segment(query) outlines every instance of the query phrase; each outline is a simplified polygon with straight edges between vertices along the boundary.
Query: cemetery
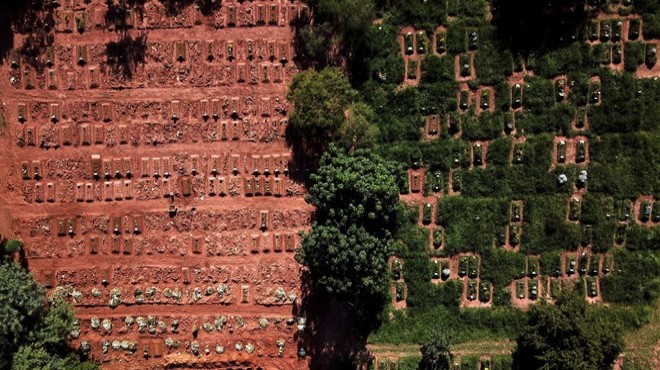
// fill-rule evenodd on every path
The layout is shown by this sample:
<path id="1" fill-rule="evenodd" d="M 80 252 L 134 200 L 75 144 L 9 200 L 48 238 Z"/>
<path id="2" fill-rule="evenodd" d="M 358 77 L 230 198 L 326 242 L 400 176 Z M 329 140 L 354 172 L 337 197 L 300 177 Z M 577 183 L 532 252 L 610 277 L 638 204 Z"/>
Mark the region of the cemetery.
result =
<path id="1" fill-rule="evenodd" d="M 660 87 L 657 46 L 660 42 L 659 7 L 651 0 L 595 0 L 518 4 L 505 0 L 448 0 L 373 2 L 170 0 L 37 0 L 37 9 L 17 16 L 36 20 L 29 26 L 1 14 L 13 43 L 0 45 L 0 134 L 3 175 L 0 196 L 0 257 L 22 261 L 52 303 L 56 297 L 70 304 L 74 317 L 65 345 L 79 357 L 109 369 L 334 369 L 419 370 L 426 360 L 423 345 L 435 330 L 452 337 L 448 367 L 456 370 L 521 370 L 518 343 L 532 316 L 557 307 L 571 293 L 586 307 L 583 319 L 611 323 L 626 338 L 611 364 L 615 370 L 651 369 L 658 361 L 636 355 L 631 339 L 655 324 L 660 270 L 660 202 L 658 198 Z M 20 253 L 4 255 L 10 241 L 21 241 Z M 318 274 L 318 270 L 339 273 L 338 279 Z"/>

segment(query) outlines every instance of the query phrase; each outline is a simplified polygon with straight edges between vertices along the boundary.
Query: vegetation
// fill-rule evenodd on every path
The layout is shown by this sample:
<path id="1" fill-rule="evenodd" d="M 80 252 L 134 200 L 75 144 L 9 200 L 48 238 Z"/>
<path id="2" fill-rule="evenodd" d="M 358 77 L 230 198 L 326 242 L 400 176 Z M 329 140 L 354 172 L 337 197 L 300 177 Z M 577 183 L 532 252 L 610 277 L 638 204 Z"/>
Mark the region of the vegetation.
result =
<path id="1" fill-rule="evenodd" d="M 396 212 L 399 190 L 391 167 L 384 161 L 367 151 L 357 151 L 352 155 L 343 154 L 340 149 L 333 147 L 322 157 L 318 171 L 311 176 L 312 185 L 307 196 L 307 201 L 316 207 L 314 222 L 311 231 L 305 234 L 302 241 L 302 246 L 297 255 L 298 261 L 309 268 L 313 282 L 317 288 L 329 294 L 347 299 L 386 296 L 388 287 L 387 260 L 393 248 L 393 237 L 396 226 Z"/>
<path id="2" fill-rule="evenodd" d="M 564 0 L 551 2 L 429 0 L 425 2 L 378 1 L 366 6 L 375 24 L 366 24 L 362 46 L 333 65 L 342 65 L 358 98 L 351 100 L 371 107 L 354 126 L 373 128 L 353 131 L 364 134 L 333 134 L 330 139 L 348 150 L 368 147 L 391 163 L 402 195 L 412 191 L 405 168 L 424 174 L 423 195 L 438 197 L 435 215 L 423 202 L 410 210 L 400 207 L 396 228 L 391 228 L 395 247 L 393 252 L 401 263 L 400 279 L 389 283 L 405 292 L 406 310 L 384 310 L 390 317 L 368 339 L 375 343 L 423 343 L 433 335 L 429 323 L 456 330 L 456 345 L 472 340 L 521 338 L 524 330 L 517 324 L 531 317 L 613 323 L 618 331 L 636 329 L 648 319 L 648 309 L 660 293 L 658 254 L 660 233 L 656 224 L 641 224 L 631 205 L 642 195 L 657 198 L 660 143 L 657 119 L 659 115 L 660 79 L 638 78 L 631 72 L 648 70 L 650 35 L 658 34 L 658 7 L 650 0 L 610 2 Z M 516 285 L 526 295 L 530 294 L 532 277 L 537 287 L 543 286 L 537 301 L 577 292 L 583 298 L 594 293 L 610 305 L 579 306 L 574 316 L 544 303 L 526 313 L 514 309 Z M 437 274 L 450 258 L 465 259 L 477 260 L 471 281 L 493 293 L 489 309 L 460 308 L 465 296 L 463 280 Z M 592 352 L 599 342 L 593 333 L 605 330 L 594 323 L 596 330 L 579 334 L 588 337 L 582 344 L 593 360 L 576 356 L 571 358 L 586 368 L 605 368 L 616 346 L 605 346 L 608 355 Z M 511 356 L 491 358 L 492 369 L 511 369 Z M 566 283 L 565 272 L 569 260 L 575 259 L 576 283 Z M 630 22 L 627 36 L 615 20 L 638 13 Z M 540 349 L 542 345 L 527 327 L 528 348 Z M 521 219 L 512 221 L 511 201 L 522 206 Z M 459 360 L 476 368 L 482 353 Z M 514 72 L 525 76 L 518 87 L 508 82 Z M 406 66 L 419 66 L 422 73 L 405 75 Z M 558 140 L 564 140 L 563 160 L 558 161 Z M 608 14 L 606 21 L 591 19 L 599 11 Z M 412 50 L 402 55 L 399 36 Z M 534 368 L 540 358 L 527 358 L 527 368 Z M 623 66 L 623 71 L 611 72 L 609 62 Z M 429 130 L 429 116 L 438 122 L 437 130 Z M 578 205 L 571 200 L 578 189 L 581 193 Z M 493 94 L 494 107 L 482 103 Z M 400 33 L 407 26 L 415 28 L 409 35 Z M 565 251 L 574 251 L 567 261 L 561 258 Z M 484 151 L 483 164 L 475 159 L 480 151 Z M 351 138 L 365 139 L 353 148 Z M 315 3 L 341 4 L 332 0 L 319 0 Z M 581 154 L 571 158 L 573 144 Z M 459 85 L 454 77 L 458 74 L 466 86 Z M 426 47 L 419 51 L 420 40 L 426 40 Z M 493 16 L 486 18 L 487 4 Z M 414 367 L 415 359 L 405 366 Z"/>
<path id="3" fill-rule="evenodd" d="M 67 338 L 72 331 L 77 330 L 77 322 L 70 307 L 59 298 L 51 302 L 46 302 L 45 289 L 33 280 L 31 275 L 17 264 L 9 259 L 0 264 L 0 297 L 0 316 L 2 320 L 0 324 L 0 367 L 16 369 L 72 369 L 89 370 L 98 368 L 95 364 L 83 361 L 77 353 L 71 352 L 67 345 Z"/>
<path id="4" fill-rule="evenodd" d="M 537 305 L 531 308 L 527 323 L 517 341 L 517 347 L 513 357 L 514 361 L 514 369 L 591 369 L 595 370 L 609 368 L 623 348 L 623 341 L 620 330 L 615 323 L 600 320 L 588 314 L 585 300 L 573 293 L 563 291 L 558 297 L 555 305 L 543 304 Z"/>
<path id="5" fill-rule="evenodd" d="M 426 370 L 449 370 L 452 362 L 451 346 L 452 336 L 441 328 L 438 328 L 433 331 L 431 335 L 421 346 L 420 351 L 422 354 L 422 359 L 420 364 L 420 368 Z"/>

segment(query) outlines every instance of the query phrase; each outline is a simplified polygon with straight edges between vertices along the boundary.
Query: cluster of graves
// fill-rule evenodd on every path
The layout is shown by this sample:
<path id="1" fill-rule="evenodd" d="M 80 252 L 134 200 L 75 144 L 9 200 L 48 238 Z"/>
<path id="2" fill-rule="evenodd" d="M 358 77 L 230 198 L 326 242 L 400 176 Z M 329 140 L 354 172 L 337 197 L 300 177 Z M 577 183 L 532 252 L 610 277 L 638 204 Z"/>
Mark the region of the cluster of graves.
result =
<path id="1" fill-rule="evenodd" d="M 299 16 L 309 11 L 306 5 L 288 1 L 265 1 L 261 0 L 246 2 L 239 1 L 219 2 L 214 1 L 194 6 L 182 6 L 178 4 L 170 4 L 157 1 L 135 2 L 89 0 L 56 0 L 46 2 L 54 10 L 55 26 L 56 32 L 67 33 L 109 29 L 138 29 L 143 30 L 189 28 L 202 25 L 216 28 L 249 27 L 284 27 L 294 24 Z"/>
<path id="2" fill-rule="evenodd" d="M 43 27 L 52 39 L 34 57 L 21 54 L 21 42 L 28 34 L 18 34 L 0 69 L 4 82 L 0 95 L 8 140 L 3 153 L 9 181 L 0 208 L 13 215 L 12 232 L 24 242 L 30 269 L 49 289 L 49 294 L 63 294 L 74 304 L 81 327 L 72 333 L 72 345 L 109 367 L 126 366 L 158 368 L 164 363 L 221 368 L 271 368 L 298 369 L 306 367 L 305 349 L 298 346 L 296 335 L 305 322 L 293 313 L 300 302 L 300 268 L 293 255 L 300 242 L 298 231 L 309 228 L 312 210 L 302 199 L 306 188 L 292 176 L 297 170 L 284 139 L 290 104 L 285 98 L 288 83 L 295 73 L 292 23 L 307 12 L 307 6 L 293 1 L 193 2 L 74 0 L 46 0 L 44 12 L 52 16 Z"/>
<path id="3" fill-rule="evenodd" d="M 587 300 L 594 302 L 602 301 L 600 290 L 600 279 L 614 270 L 614 260 L 612 252 L 606 253 L 594 252 L 591 248 L 591 239 L 581 241 L 581 246 L 572 251 L 563 252 L 559 261 L 555 267 L 541 267 L 540 255 L 526 255 L 524 265 L 516 275 L 510 287 L 512 303 L 521 308 L 538 301 L 542 298 L 551 300 L 557 297 L 561 289 L 572 289 L 577 285 L 582 287 Z M 443 227 L 435 224 L 436 217 L 434 203 L 427 202 L 420 205 L 419 224 L 429 229 L 432 270 L 431 282 L 440 284 L 451 279 L 459 279 L 463 282 L 462 303 L 463 307 L 490 307 L 493 297 L 493 287 L 491 283 L 480 278 L 480 258 L 478 254 L 469 253 L 446 257 L 437 257 L 445 246 L 446 235 Z M 634 201 L 620 201 L 614 205 L 615 213 L 605 215 L 616 219 L 616 224 L 612 230 L 613 236 L 612 247 L 620 247 L 625 243 L 626 231 L 631 223 L 648 226 L 654 226 L 660 224 L 660 201 L 655 201 L 652 196 L 644 196 Z M 520 200 L 512 200 L 509 212 L 509 218 L 506 224 L 501 226 L 494 239 L 494 246 L 515 252 L 520 251 L 523 222 L 524 201 Z M 407 296 L 407 288 L 403 274 L 405 259 L 393 258 L 390 262 L 393 304 L 395 308 L 404 308 L 403 302 Z M 583 192 L 577 191 L 568 201 L 566 208 L 566 222 L 580 224 L 580 217 Z"/>

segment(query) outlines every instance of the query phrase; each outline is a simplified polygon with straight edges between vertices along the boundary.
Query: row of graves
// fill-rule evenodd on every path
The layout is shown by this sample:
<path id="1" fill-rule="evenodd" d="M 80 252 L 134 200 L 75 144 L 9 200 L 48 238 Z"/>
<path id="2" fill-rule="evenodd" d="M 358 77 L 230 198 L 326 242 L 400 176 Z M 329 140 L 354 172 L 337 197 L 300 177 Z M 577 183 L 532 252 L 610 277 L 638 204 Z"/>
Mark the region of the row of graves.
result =
<path id="1" fill-rule="evenodd" d="M 448 369 L 455 370 L 498 370 L 509 369 L 511 366 L 511 360 L 509 355 L 476 355 L 462 354 L 453 357 Z M 404 367 L 403 362 L 400 358 L 390 357 L 386 355 L 372 354 L 368 366 L 368 370 L 397 370 Z"/>
<path id="2" fill-rule="evenodd" d="M 208 5 L 174 5 L 177 9 L 170 9 L 173 5 L 154 0 L 144 2 L 128 3 L 118 0 L 109 1 L 55 0 L 44 2 L 53 9 L 54 25 L 47 25 L 60 33 L 86 32 L 107 29 L 140 29 L 144 30 L 182 28 L 189 28 L 202 25 L 217 28 L 269 26 L 274 27 L 283 27 L 295 24 L 298 17 L 308 17 L 309 9 L 307 5 L 285 0 L 268 1 L 262 0 L 245 2 L 241 1 L 215 1 Z M 175 17 L 171 15 L 173 11 L 179 14 Z"/>
<path id="3" fill-rule="evenodd" d="M 291 46 L 284 38 L 273 38 L 251 38 L 228 39 L 169 41 L 145 41 L 140 45 L 144 50 L 144 64 L 153 63 L 165 63 L 181 67 L 189 65 L 203 64 L 208 68 L 214 64 L 222 65 L 235 64 L 239 62 L 248 63 L 253 62 L 285 65 L 293 59 Z M 41 56 L 37 58 L 38 62 L 48 69 L 55 70 L 62 73 L 69 71 L 80 71 L 93 66 L 111 66 L 115 64 L 126 62 L 125 46 L 120 44 L 84 43 L 78 43 L 74 45 L 62 45 L 45 47 Z M 28 68 L 34 61 L 29 61 L 20 53 L 19 49 L 13 49 L 9 51 L 8 62 L 12 69 L 19 70 L 23 67 Z"/>
<path id="4" fill-rule="evenodd" d="M 82 123 L 69 123 L 58 125 L 49 125 L 27 124 L 16 127 L 13 131 L 13 144 L 19 148 L 37 148 L 45 150 L 73 147 L 106 147 L 110 148 L 115 146 L 152 147 L 156 145 L 209 143 L 216 142 L 255 142 L 270 143 L 284 136 L 285 130 L 288 120 L 276 118 L 246 118 L 241 120 L 221 121 L 209 120 L 196 123 L 135 123 L 130 125 L 110 123 L 104 124 Z"/>
<path id="5" fill-rule="evenodd" d="M 448 184 L 449 195 L 459 195 L 463 184 L 462 174 L 460 166 L 463 162 L 463 156 L 469 156 L 469 169 L 483 168 L 487 166 L 488 141 L 477 141 L 470 144 L 470 152 L 461 154 L 457 153 L 454 159 L 455 168 L 452 168 L 448 174 L 426 170 L 420 166 L 414 167 L 407 172 L 408 193 L 417 194 L 441 194 L 445 192 L 444 184 Z M 585 166 L 590 162 L 589 153 L 589 140 L 583 136 L 578 136 L 573 138 L 555 137 L 553 151 L 553 160 L 556 165 L 573 164 Z M 509 164 L 514 165 L 525 165 L 525 142 L 517 139 L 512 146 Z M 588 171 L 584 168 L 580 170 L 575 186 L 578 190 L 585 189 L 588 177 Z M 558 185 L 562 185 L 569 181 L 565 174 L 557 178 Z M 423 215 L 424 220 L 430 223 L 431 219 L 430 208 L 424 207 L 429 213 Z"/>
<path id="6" fill-rule="evenodd" d="M 28 203 L 83 202 L 157 199 L 161 198 L 219 196 L 273 196 L 277 197 L 302 195 L 289 188 L 296 185 L 289 182 L 289 153 L 283 154 L 259 155 L 224 154 L 212 155 L 179 155 L 159 157 L 128 157 L 102 158 L 99 154 L 92 155 L 88 165 L 82 160 L 56 159 L 22 161 L 20 165 L 20 173 L 23 180 L 23 197 Z M 61 179 L 68 175 L 77 178 L 73 180 Z"/>
<path id="7" fill-rule="evenodd" d="M 167 122 L 176 123 L 180 121 L 195 123 L 214 121 L 236 120 L 249 117 L 278 117 L 285 116 L 290 107 L 288 102 L 282 96 L 274 95 L 257 97 L 253 95 L 243 97 L 235 96 L 223 96 L 215 98 L 194 100 L 186 99 L 179 99 L 163 101 L 68 101 L 64 102 L 56 101 L 35 101 L 19 102 L 8 113 L 8 119 L 21 125 L 28 124 L 47 125 L 89 123 L 109 124 L 115 122 L 125 122 L 129 120 L 132 124 L 142 122 Z"/>
<path id="8" fill-rule="evenodd" d="M 50 68 L 39 71 L 30 67 L 16 68 L 11 72 L 10 82 L 17 89 L 36 90 L 83 90 L 92 89 L 115 88 L 128 85 L 132 87 L 174 87 L 183 85 L 190 87 L 229 87 L 233 86 L 283 84 L 288 82 L 296 72 L 296 67 L 291 64 L 267 61 L 239 61 L 233 60 L 210 65 L 198 64 L 176 68 L 166 64 L 153 64 L 142 67 L 138 66 L 131 79 L 126 78 L 128 67 L 125 61 L 120 60 L 116 62 L 111 60 L 101 65 L 86 65 L 70 70 Z"/>
<path id="9" fill-rule="evenodd" d="M 94 317 L 82 320 L 73 334 L 77 339 L 80 335 L 100 337 L 95 343 L 87 343 L 88 351 L 98 351 L 102 357 L 115 356 L 139 356 L 159 358 L 170 353 L 178 352 L 183 348 L 190 349 L 192 356 L 211 356 L 217 358 L 243 356 L 295 357 L 297 353 L 296 343 L 285 339 L 293 333 L 302 332 L 306 325 L 304 318 L 290 317 L 257 317 L 234 315 L 201 316 L 192 318 L 172 316 L 147 315 L 149 316 L 130 316 L 106 318 Z M 253 332 L 264 331 L 268 327 L 274 336 L 265 340 L 255 337 Z M 130 333 L 139 333 L 141 337 L 140 341 L 131 340 Z M 191 333 L 194 339 L 190 341 Z"/>

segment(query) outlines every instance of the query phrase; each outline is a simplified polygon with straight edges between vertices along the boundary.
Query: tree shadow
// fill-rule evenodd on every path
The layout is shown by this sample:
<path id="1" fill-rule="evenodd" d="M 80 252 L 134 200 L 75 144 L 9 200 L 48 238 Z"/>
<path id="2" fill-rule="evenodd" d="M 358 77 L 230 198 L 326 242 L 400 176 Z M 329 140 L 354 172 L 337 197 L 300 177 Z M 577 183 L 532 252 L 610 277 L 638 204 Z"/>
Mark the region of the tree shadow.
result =
<path id="1" fill-rule="evenodd" d="M 380 326 L 385 299 L 376 297 L 350 300 L 343 300 L 315 290 L 309 272 L 305 270 L 301 278 L 302 301 L 298 310 L 298 315 L 306 318 L 306 329 L 298 338 L 299 348 L 303 348 L 309 357 L 311 370 L 355 370 L 358 365 L 366 362 L 366 345 L 369 334 Z"/>
<path id="2" fill-rule="evenodd" d="M 222 2 L 221 0 L 159 0 L 165 7 L 167 16 L 178 15 L 185 9 L 192 5 L 196 6 L 200 11 L 203 15 L 210 15 L 213 11 L 217 11 L 221 8 Z"/>
<path id="3" fill-rule="evenodd" d="M 129 80 L 133 78 L 133 72 L 137 66 L 145 64 L 145 59 L 147 44 L 147 34 L 143 33 L 135 37 L 131 37 L 128 33 L 123 33 L 119 41 L 112 41 L 106 44 L 106 53 L 108 60 L 107 64 L 114 73 L 121 73 L 123 77 Z"/>
<path id="4" fill-rule="evenodd" d="M 525 55 L 533 50 L 537 50 L 541 45 L 546 49 L 555 49 L 563 47 L 579 39 L 584 31 L 585 25 L 589 15 L 595 15 L 594 11 L 586 10 L 584 0 L 556 0 L 540 1 L 518 0 L 499 0 L 492 3 L 493 23 L 496 27 L 497 36 L 503 41 L 502 45 L 509 45 L 511 50 Z"/>
<path id="5" fill-rule="evenodd" d="M 20 60 L 40 71 L 44 68 L 43 62 L 40 57 L 46 48 L 52 45 L 54 40 L 53 29 L 55 22 L 53 14 L 53 6 L 44 4 L 44 0 L 5 0 L 0 3 L 0 59 L 4 65 L 13 49 L 18 49 L 18 54 L 12 57 L 12 62 L 19 63 Z M 22 34 L 26 35 L 24 42 L 19 46 L 14 44 L 15 34 Z"/>

